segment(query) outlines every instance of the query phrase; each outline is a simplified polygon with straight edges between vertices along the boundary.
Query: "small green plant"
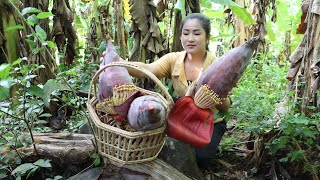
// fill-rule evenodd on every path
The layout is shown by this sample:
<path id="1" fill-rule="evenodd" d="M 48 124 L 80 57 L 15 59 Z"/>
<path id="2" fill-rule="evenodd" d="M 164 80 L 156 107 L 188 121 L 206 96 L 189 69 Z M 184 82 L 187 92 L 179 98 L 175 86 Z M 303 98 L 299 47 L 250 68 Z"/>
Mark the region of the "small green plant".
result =
<path id="1" fill-rule="evenodd" d="M 282 117 L 281 121 L 276 129 L 276 130 L 281 132 L 281 136 L 277 137 L 269 143 L 266 144 L 266 147 L 269 151 L 271 156 L 279 157 L 279 162 L 284 163 L 290 163 L 291 165 L 298 164 L 303 165 L 303 172 L 308 172 L 316 176 L 320 168 L 320 163 L 318 160 L 320 153 L 319 145 L 318 141 L 320 137 L 319 132 L 320 122 L 319 124 L 320 113 L 316 113 L 309 117 L 304 114 L 299 113 L 295 113 L 292 110 L 287 116 Z M 279 154 L 286 154 L 283 156 L 279 156 Z"/>
<path id="2" fill-rule="evenodd" d="M 88 92 L 92 76 L 97 70 L 99 65 L 95 63 L 76 62 L 73 66 L 68 69 L 62 65 L 60 67 L 60 72 L 57 76 L 55 80 L 57 82 L 64 82 L 69 86 L 72 91 L 66 91 L 60 92 L 56 95 L 60 97 L 60 101 L 66 106 L 73 107 L 72 113 L 65 129 L 66 131 L 71 132 L 77 132 L 83 124 L 87 123 L 86 114 L 84 110 L 87 99 L 87 93 L 85 96 L 77 95 L 77 93 L 81 93 Z M 83 73 L 78 74 L 82 71 Z M 66 81 L 65 79 L 69 79 Z"/>
<path id="3" fill-rule="evenodd" d="M 99 154 L 99 153 L 96 152 L 91 155 L 91 156 L 93 160 L 93 165 L 95 166 L 99 166 L 101 163 L 101 158 Z"/>
<path id="4" fill-rule="evenodd" d="M 40 159 L 33 163 L 25 163 L 20 165 L 14 169 L 11 173 L 12 175 L 16 177 L 16 179 L 21 179 L 21 177 L 26 176 L 26 180 L 27 179 L 32 176 L 35 172 L 42 168 L 51 168 L 50 160 L 46 160 Z"/>

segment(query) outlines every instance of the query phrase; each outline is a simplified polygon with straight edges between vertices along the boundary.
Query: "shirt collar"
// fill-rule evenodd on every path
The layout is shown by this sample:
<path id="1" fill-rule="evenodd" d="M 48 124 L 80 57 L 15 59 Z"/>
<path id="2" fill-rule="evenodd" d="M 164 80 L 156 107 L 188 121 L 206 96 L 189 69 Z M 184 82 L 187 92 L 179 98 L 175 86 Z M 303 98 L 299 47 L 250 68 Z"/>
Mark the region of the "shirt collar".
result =
<path id="1" fill-rule="evenodd" d="M 182 51 L 180 56 L 178 56 L 178 59 L 176 61 L 172 74 L 174 76 L 178 76 L 184 74 L 184 60 L 186 55 L 186 51 Z"/>
<path id="2" fill-rule="evenodd" d="M 176 61 L 172 74 L 174 76 L 185 76 L 184 69 L 184 60 L 186 55 L 186 51 L 182 51 L 180 56 L 178 56 L 178 59 Z M 213 60 L 217 59 L 216 58 L 211 52 L 207 51 L 207 55 L 205 61 L 203 65 L 203 71 L 210 65 L 212 64 Z"/>

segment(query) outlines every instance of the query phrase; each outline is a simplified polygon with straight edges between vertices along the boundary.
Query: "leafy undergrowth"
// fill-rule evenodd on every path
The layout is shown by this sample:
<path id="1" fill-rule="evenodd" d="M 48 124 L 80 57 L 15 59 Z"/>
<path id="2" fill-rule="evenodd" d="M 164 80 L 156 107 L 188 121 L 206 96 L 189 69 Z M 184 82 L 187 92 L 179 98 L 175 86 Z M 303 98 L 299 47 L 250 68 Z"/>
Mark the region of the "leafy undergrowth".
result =
<path id="1" fill-rule="evenodd" d="M 286 97 L 290 97 L 291 92 L 287 92 L 287 87 L 288 82 L 285 78 L 286 72 L 286 68 L 270 62 L 266 63 L 256 58 L 253 63 L 248 67 L 243 77 L 236 88 L 234 88 L 232 98 L 233 102 L 228 123 L 228 130 L 225 134 L 220 145 L 220 151 L 215 162 L 215 167 L 212 167 L 212 172 L 216 179 L 287 179 L 316 178 L 319 173 L 320 162 L 319 161 L 320 153 L 319 138 L 319 113 L 307 117 L 294 109 L 294 103 L 290 102 Z M 290 111 L 287 110 L 291 107 Z"/>
<path id="2" fill-rule="evenodd" d="M 74 68 L 69 67 L 68 71 L 61 66 L 60 73 L 56 79 L 49 80 L 44 84 L 35 84 L 36 70 L 44 67 L 32 64 L 28 66 L 24 59 L 20 59 L 11 64 L 3 64 L 0 66 L 1 82 L 5 84 L 8 89 L 15 88 L 15 95 L 11 98 L 2 93 L 0 97 L 0 117 L 1 121 L 0 126 L 0 179 L 7 178 L 31 177 L 33 173 L 38 173 L 40 170 L 48 168 L 46 163 L 44 167 L 42 164 L 33 164 L 36 162 L 24 162 L 25 154 L 19 151 L 20 149 L 33 147 L 33 134 L 38 133 L 56 133 L 61 132 L 72 133 L 76 133 L 80 132 L 80 128 L 87 122 L 86 114 L 87 112 L 85 104 L 87 99 L 87 94 L 80 96 L 81 92 L 87 92 L 92 72 L 96 71 L 97 64 L 75 64 Z M 80 75 L 76 73 L 80 71 L 87 72 Z M 1 92 L 7 90 L 2 88 Z"/>

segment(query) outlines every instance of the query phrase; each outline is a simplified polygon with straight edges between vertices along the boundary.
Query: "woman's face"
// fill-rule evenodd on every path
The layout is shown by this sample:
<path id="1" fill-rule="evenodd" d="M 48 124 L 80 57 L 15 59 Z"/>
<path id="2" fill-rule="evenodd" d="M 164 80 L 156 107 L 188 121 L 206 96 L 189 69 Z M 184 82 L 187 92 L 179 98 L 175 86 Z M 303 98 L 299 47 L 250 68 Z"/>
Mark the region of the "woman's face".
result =
<path id="1" fill-rule="evenodd" d="M 201 25 L 201 21 L 197 19 L 191 19 L 187 20 L 182 28 L 181 41 L 183 47 L 186 51 L 187 53 L 194 54 L 202 53 L 206 52 L 206 47 L 207 43 L 206 34 L 205 30 L 203 29 Z"/>

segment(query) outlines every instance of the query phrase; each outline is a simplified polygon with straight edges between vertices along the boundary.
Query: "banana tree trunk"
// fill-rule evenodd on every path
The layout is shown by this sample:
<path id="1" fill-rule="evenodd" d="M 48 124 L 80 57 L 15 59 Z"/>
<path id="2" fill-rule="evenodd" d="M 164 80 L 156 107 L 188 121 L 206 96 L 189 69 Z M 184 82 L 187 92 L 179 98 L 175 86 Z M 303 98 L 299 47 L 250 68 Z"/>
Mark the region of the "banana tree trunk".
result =
<path id="1" fill-rule="evenodd" d="M 250 33 L 248 25 L 247 25 L 238 17 L 234 17 L 233 25 L 234 29 L 234 34 L 237 34 L 238 36 L 238 37 L 233 44 L 234 47 L 236 47 L 246 42 L 246 39 L 250 39 L 249 38 L 252 33 Z M 235 0 L 236 3 L 244 7 L 245 7 L 248 5 L 248 1 L 247 3 L 243 0 Z M 250 0 L 249 3 L 251 3 Z"/>
<path id="2" fill-rule="evenodd" d="M 123 0 L 116 0 L 114 1 L 115 13 L 115 21 L 117 32 L 116 30 L 115 37 L 115 44 L 119 46 L 120 48 L 120 53 L 119 53 L 121 57 L 126 58 L 128 53 L 127 48 L 127 38 L 128 36 L 126 31 L 124 27 L 124 13 L 123 8 L 124 10 L 124 5 Z"/>
<path id="3" fill-rule="evenodd" d="M 100 43 L 105 42 L 107 42 L 107 39 L 114 39 L 114 34 L 112 31 L 113 26 L 114 26 L 112 17 L 111 13 L 111 9 L 112 5 L 110 0 L 105 3 L 100 5 L 101 4 L 97 5 L 94 4 L 99 2 L 91 2 L 91 7 L 93 8 L 88 8 L 87 12 L 85 14 L 95 13 L 91 20 L 90 25 L 90 29 L 87 34 L 86 49 L 88 49 L 87 55 L 88 53 L 92 54 L 89 56 L 84 57 L 86 58 L 85 62 L 89 62 L 93 63 L 98 62 L 101 56 L 101 51 L 99 51 L 95 48 L 98 48 Z M 93 9 L 93 12 L 91 12 L 91 9 Z"/>
<path id="4" fill-rule="evenodd" d="M 154 61 L 156 56 L 161 57 L 164 50 L 163 43 L 162 45 L 163 39 L 163 35 L 162 35 L 159 27 L 158 22 L 160 18 L 157 12 L 157 8 L 158 4 L 155 4 L 155 1 L 143 0 L 129 0 L 130 8 L 130 13 L 132 17 L 132 21 L 131 32 L 134 37 L 134 43 L 129 57 L 129 61 L 138 61 L 146 63 L 151 63 Z M 150 90 L 154 89 L 155 85 L 153 82 L 147 79 L 138 79 L 137 82 L 138 86 L 146 89 Z"/>
<path id="5" fill-rule="evenodd" d="M 268 9 L 271 8 L 274 10 L 274 14 L 272 15 L 271 20 L 274 21 L 276 20 L 276 5 L 275 0 L 251 0 L 247 1 L 243 0 L 235 0 L 235 2 L 243 7 L 247 7 L 245 8 L 250 12 L 252 12 L 252 14 L 256 22 L 256 24 L 252 25 L 248 25 L 243 22 L 240 18 L 235 16 L 236 15 L 229 16 L 235 19 L 230 19 L 228 20 L 233 22 L 232 23 L 234 30 L 234 34 L 238 35 L 237 39 L 233 42 L 233 47 L 236 47 L 244 43 L 249 39 L 254 36 L 258 36 L 264 37 L 267 33 L 266 14 L 268 14 Z M 265 51 L 262 47 L 258 47 L 258 51 Z"/>
<path id="6" fill-rule="evenodd" d="M 58 47 L 59 52 L 63 54 L 64 54 L 64 58 L 61 58 L 60 61 L 61 64 L 70 65 L 74 62 L 75 57 L 77 53 L 75 49 L 76 42 L 77 40 L 77 36 L 72 24 L 73 24 L 74 19 L 74 15 L 70 7 L 69 2 L 68 0 L 54 0 L 53 3 L 53 7 L 52 11 L 55 16 L 54 17 L 53 29 L 51 35 L 51 39 L 55 39 L 54 40 Z"/>
<path id="7" fill-rule="evenodd" d="M 20 50 L 19 43 L 19 32 L 18 30 L 14 30 L 6 31 L 7 27 L 14 26 L 18 25 L 17 22 L 16 18 L 19 17 L 16 12 L 12 3 L 8 0 L 3 0 L 0 4 L 0 64 L 5 63 L 11 63 L 15 60 L 18 59 Z"/>
<path id="8" fill-rule="evenodd" d="M 302 1 L 302 7 L 305 6 L 307 16 L 305 20 L 306 24 L 304 24 L 305 28 L 299 27 L 302 29 L 306 29 L 304 36 L 300 44 L 290 57 L 291 66 L 287 74 L 287 79 L 291 81 L 289 84 L 289 89 L 295 91 L 294 95 L 290 100 L 295 103 L 298 107 L 300 111 L 310 115 L 314 113 L 320 112 L 319 88 L 320 86 L 320 38 L 320 0 L 314 0 L 310 1 Z"/>

